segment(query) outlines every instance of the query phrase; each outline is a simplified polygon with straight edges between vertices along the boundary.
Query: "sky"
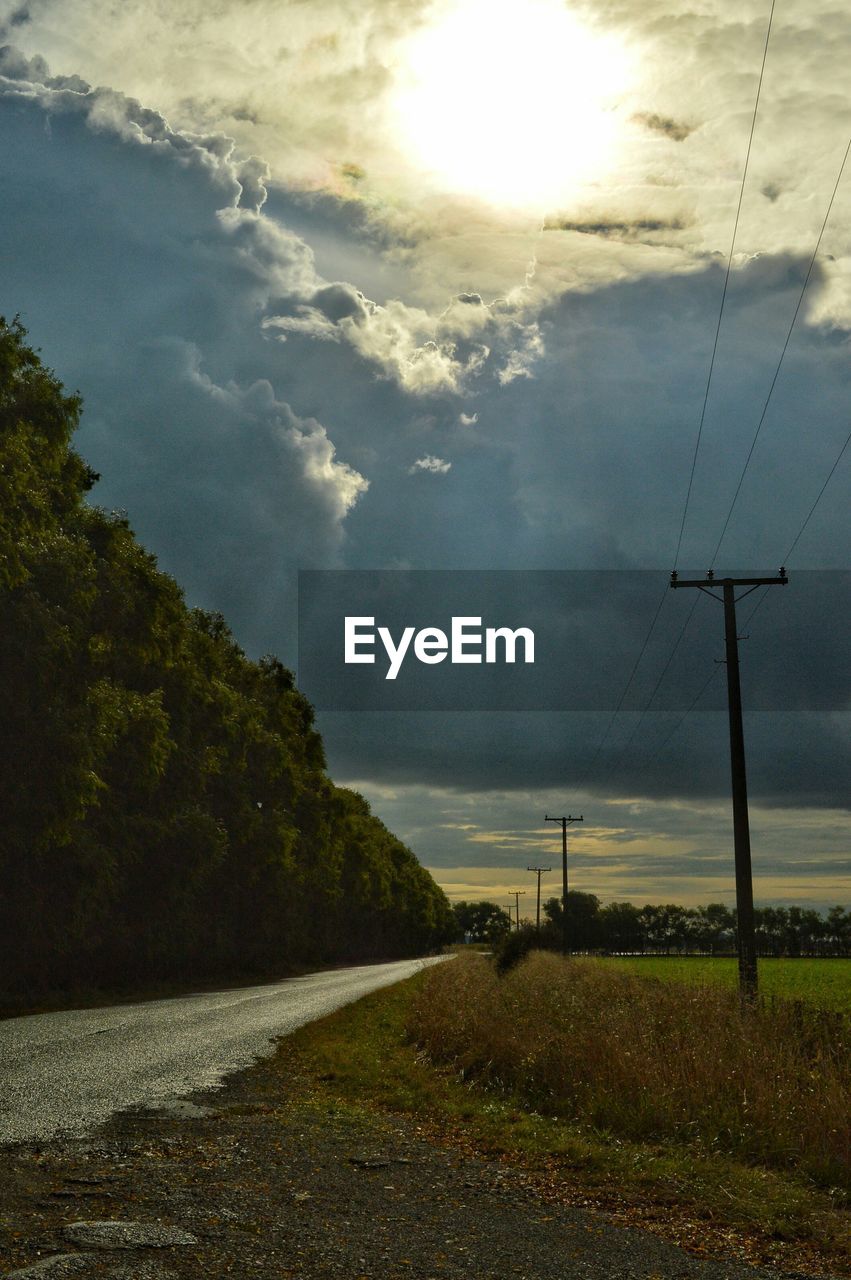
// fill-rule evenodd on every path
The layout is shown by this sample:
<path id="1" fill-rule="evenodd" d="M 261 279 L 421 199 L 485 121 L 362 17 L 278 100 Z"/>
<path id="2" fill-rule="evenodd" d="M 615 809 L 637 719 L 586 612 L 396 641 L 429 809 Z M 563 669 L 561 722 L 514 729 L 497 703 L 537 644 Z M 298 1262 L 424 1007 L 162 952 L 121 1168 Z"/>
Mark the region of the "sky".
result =
<path id="1" fill-rule="evenodd" d="M 558 892 L 561 835 L 544 814 L 583 813 L 570 835 L 571 884 L 606 901 L 734 902 L 721 609 L 698 593 L 665 591 L 669 570 L 774 574 L 784 562 L 791 581 L 742 604 L 742 664 L 756 902 L 849 903 L 848 509 L 851 258 L 849 63 L 851 12 L 823 0 L 673 0 L 366 0 L 355 7 L 330 0 L 0 1 L 0 312 L 20 315 L 45 360 L 86 402 L 77 447 L 102 476 L 92 500 L 120 510 L 195 605 L 222 611 L 249 656 L 271 651 L 296 668 L 298 570 L 580 570 L 601 599 L 564 668 L 594 670 L 601 627 L 619 641 L 605 706 L 499 710 L 318 710 L 333 778 L 358 788 L 456 900 L 535 889 L 527 865 L 553 866 L 543 894 Z M 612 569 L 636 590 L 608 595 Z M 791 657 L 779 676 L 773 658 L 780 646 Z"/>

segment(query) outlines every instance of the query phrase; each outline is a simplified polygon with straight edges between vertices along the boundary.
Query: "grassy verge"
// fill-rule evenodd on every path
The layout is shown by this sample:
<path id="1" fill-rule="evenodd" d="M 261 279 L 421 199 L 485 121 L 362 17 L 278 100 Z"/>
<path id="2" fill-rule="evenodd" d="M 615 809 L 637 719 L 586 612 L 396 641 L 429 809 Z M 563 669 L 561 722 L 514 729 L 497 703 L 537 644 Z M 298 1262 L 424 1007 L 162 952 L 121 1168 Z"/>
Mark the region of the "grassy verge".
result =
<path id="1" fill-rule="evenodd" d="M 465 956 L 430 973 L 416 1007 L 416 1037 L 435 1060 L 447 1062 L 484 1083 L 519 1091 L 530 1108 L 607 1130 L 627 1140 L 662 1139 L 764 1166 L 799 1171 L 820 1185 L 851 1191 L 851 1029 L 843 1015 L 811 1009 L 800 1002 L 777 1001 L 743 1009 L 736 994 L 712 983 L 703 987 L 626 974 L 594 959 L 569 959 L 538 950 L 501 978 L 493 965 Z"/>
<path id="2" fill-rule="evenodd" d="M 758 1168 L 718 1154 L 705 1155 L 670 1142 L 632 1142 L 532 1110 L 518 1094 L 471 1083 L 452 1068 L 433 1065 L 414 1044 L 408 1030 L 428 975 L 424 974 L 408 982 L 376 993 L 282 1040 L 275 1068 L 280 1074 L 280 1087 L 292 1098 L 322 1110 L 362 1114 L 376 1110 L 411 1115 L 425 1135 L 473 1154 L 496 1158 L 514 1167 L 547 1198 L 602 1208 L 623 1224 L 644 1226 L 697 1252 L 717 1252 L 806 1272 L 837 1271 L 849 1263 L 848 1218 L 833 1195 L 792 1171 Z"/>

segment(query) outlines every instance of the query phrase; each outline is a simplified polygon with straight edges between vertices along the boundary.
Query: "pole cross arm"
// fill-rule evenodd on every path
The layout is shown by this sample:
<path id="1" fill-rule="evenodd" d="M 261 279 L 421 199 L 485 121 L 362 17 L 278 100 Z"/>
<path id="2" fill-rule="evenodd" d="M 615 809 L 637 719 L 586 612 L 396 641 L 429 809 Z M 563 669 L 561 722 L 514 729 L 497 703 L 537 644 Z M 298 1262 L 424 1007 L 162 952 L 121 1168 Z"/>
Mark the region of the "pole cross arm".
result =
<path id="1" fill-rule="evenodd" d="M 779 576 L 735 578 L 729 577 L 717 577 L 710 572 L 705 579 L 680 579 L 675 570 L 671 575 L 670 586 L 674 589 L 685 587 L 694 587 L 704 589 L 709 585 L 719 586 L 728 585 L 738 586 L 787 585 L 789 580 L 784 568 L 781 568 Z"/>

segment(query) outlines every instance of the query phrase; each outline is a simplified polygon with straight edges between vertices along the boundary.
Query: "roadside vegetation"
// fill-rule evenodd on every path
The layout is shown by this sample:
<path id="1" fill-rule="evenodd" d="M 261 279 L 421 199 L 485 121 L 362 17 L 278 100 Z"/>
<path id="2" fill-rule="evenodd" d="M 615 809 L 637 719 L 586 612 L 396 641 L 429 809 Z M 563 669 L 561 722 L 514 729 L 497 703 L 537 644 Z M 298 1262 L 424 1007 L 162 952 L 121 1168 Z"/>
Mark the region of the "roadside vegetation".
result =
<path id="1" fill-rule="evenodd" d="M 86 499 L 98 478 L 70 446 L 82 408 L 28 346 L 20 324 L 0 322 L 0 896 L 0 1004 L 25 1007 L 66 994 L 280 974 L 300 965 L 421 954 L 453 937 L 449 902 L 413 853 L 384 826 L 361 795 L 332 784 L 310 705 L 295 687 L 292 674 L 272 654 L 252 662 L 239 647 L 220 614 L 189 608 L 178 585 L 136 540 L 124 514 L 104 512 Z"/>
<path id="2" fill-rule="evenodd" d="M 792 1271 L 837 1274 L 850 1259 L 847 1196 L 823 1162 L 814 1176 L 805 1172 L 794 1150 L 772 1164 L 739 1148 L 731 1154 L 723 1129 L 702 1139 L 683 1125 L 669 1133 L 645 1124 L 635 1138 L 600 1119 L 580 1119 L 555 1090 L 527 1089 L 527 1070 L 546 1037 L 546 1009 L 534 1005 L 544 991 L 524 977 L 524 964 L 505 980 L 496 979 L 490 958 L 468 953 L 303 1028 L 281 1042 L 276 1067 L 285 1093 L 331 1113 L 399 1112 L 414 1115 L 423 1132 L 466 1153 L 497 1158 L 549 1197 L 562 1202 L 598 1206 L 625 1224 L 642 1225 L 700 1252 L 717 1251 L 753 1262 L 771 1262 Z M 474 1037 L 489 1034 L 488 1051 L 503 1049 L 517 1068 L 517 1079 L 497 1078 Z M 655 1056 L 652 1089 L 659 1092 L 665 1079 L 661 1057 L 673 1056 L 669 1044 Z M 602 1025 L 614 1022 L 614 1011 L 597 1008 L 593 1018 Z M 736 1085 L 731 1082 L 726 1116 L 734 1121 Z M 589 1052 L 605 1059 L 592 1036 Z M 464 1039 L 450 1040 L 464 1020 Z M 431 1035 L 450 1036 L 430 1048 Z M 577 1067 L 581 1081 L 588 1068 L 584 1061 Z M 620 1088 L 621 1081 L 611 1075 L 611 1088 Z M 449 1007 L 454 994 L 461 1007 Z"/>
<path id="3" fill-rule="evenodd" d="M 706 1153 L 721 1152 L 749 1162 L 799 1171 L 821 1186 L 851 1191 L 851 1065 L 849 1025 L 846 1018 L 782 1000 L 743 1009 L 736 993 L 721 986 L 669 983 L 611 969 L 605 962 L 534 952 L 502 978 L 492 965 L 465 956 L 428 974 L 418 994 L 410 1028 L 433 1061 L 449 1063 L 468 1080 L 521 1094 L 530 1108 L 636 1141 L 661 1140 L 688 1144 Z"/>

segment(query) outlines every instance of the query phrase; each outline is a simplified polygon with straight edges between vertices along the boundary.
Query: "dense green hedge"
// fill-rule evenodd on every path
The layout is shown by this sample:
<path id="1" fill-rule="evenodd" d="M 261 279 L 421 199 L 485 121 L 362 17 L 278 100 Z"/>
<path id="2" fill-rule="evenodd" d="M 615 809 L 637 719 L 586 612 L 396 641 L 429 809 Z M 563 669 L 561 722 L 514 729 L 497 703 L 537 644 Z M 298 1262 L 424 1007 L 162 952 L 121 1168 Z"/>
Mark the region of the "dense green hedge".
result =
<path id="1" fill-rule="evenodd" d="M 411 852 L 381 824 L 362 797 L 330 782 L 310 706 L 294 687 L 291 674 L 275 658 L 248 661 L 220 616 L 188 609 L 178 586 L 137 542 L 126 520 L 88 505 L 83 496 L 97 478 L 69 446 L 81 408 L 29 348 L 20 324 L 0 322 L 0 963 L 3 994 L 26 999 L 48 990 L 267 971 L 293 963 L 422 953 L 452 935 L 452 921 L 445 897 Z"/>

